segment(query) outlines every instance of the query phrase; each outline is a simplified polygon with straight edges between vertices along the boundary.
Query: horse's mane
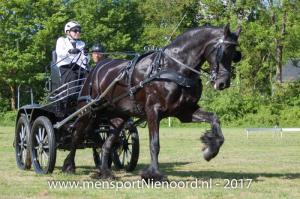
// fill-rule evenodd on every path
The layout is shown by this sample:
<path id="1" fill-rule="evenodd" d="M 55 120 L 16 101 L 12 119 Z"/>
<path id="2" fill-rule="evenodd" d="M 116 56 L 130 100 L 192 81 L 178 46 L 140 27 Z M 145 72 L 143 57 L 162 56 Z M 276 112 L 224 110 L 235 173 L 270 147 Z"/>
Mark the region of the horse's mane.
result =
<path id="1" fill-rule="evenodd" d="M 203 26 L 192 28 L 189 29 L 175 38 L 170 44 L 170 45 L 178 43 L 181 43 L 183 41 L 187 41 L 185 40 L 189 39 L 197 34 L 199 34 L 203 32 L 205 30 L 223 30 L 223 28 L 222 27 L 207 25 L 203 25 Z"/>

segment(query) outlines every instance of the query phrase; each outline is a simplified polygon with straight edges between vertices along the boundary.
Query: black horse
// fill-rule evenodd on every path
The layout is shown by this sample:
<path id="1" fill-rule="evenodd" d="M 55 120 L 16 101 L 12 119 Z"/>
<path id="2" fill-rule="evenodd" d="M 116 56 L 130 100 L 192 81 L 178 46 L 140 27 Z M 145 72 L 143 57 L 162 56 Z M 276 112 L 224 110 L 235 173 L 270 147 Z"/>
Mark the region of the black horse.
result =
<path id="1" fill-rule="evenodd" d="M 240 32 L 240 28 L 235 32 L 230 31 L 229 24 L 222 28 L 207 26 L 191 29 L 176 38 L 172 43 L 160 50 L 143 55 L 138 59 L 130 62 L 127 60 L 105 60 L 89 74 L 82 90 L 81 94 L 82 100 L 78 104 L 78 108 L 84 106 L 88 101 L 86 96 L 90 96 L 93 100 L 106 90 L 117 77 L 121 79 L 110 89 L 102 102 L 95 106 L 92 114 L 87 114 L 77 119 L 72 126 L 73 132 L 73 148 L 65 160 L 63 167 L 63 171 L 68 172 L 75 172 L 75 167 L 74 158 L 77 144 L 83 140 L 84 136 L 96 126 L 98 118 L 104 115 L 109 118 L 121 118 L 125 122 L 131 117 L 136 117 L 144 119 L 148 122 L 150 145 L 151 164 L 140 173 L 143 179 L 163 180 L 164 177 L 159 170 L 158 156 L 160 148 L 159 133 L 159 125 L 161 119 L 171 116 L 176 117 L 182 122 L 208 122 L 212 125 L 212 129 L 204 134 L 201 139 L 205 145 L 203 149 L 204 159 L 208 161 L 215 157 L 224 141 L 224 137 L 220 127 L 220 122 L 217 116 L 213 113 L 207 112 L 201 109 L 197 103 L 201 97 L 202 89 L 202 84 L 199 76 L 202 64 L 206 61 L 210 64 L 210 76 L 213 87 L 217 90 L 221 90 L 229 87 L 231 78 L 232 62 L 238 62 L 241 58 L 241 54 L 236 49 Z M 119 131 L 117 130 L 111 134 L 103 145 L 102 149 L 103 153 L 103 160 L 100 171 L 100 177 L 105 178 L 111 177 L 112 174 L 108 166 L 108 161 L 112 148 L 117 141 Z M 103 103 L 107 105 L 98 109 Z M 121 129 L 124 123 L 118 125 Z"/>

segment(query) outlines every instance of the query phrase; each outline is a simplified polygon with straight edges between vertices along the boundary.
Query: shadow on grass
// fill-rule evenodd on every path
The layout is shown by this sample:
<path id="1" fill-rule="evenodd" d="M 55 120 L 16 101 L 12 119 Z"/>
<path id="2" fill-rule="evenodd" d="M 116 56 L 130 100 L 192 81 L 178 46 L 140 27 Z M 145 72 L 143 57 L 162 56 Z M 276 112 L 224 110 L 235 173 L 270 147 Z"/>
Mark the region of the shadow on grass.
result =
<path id="1" fill-rule="evenodd" d="M 84 175 L 88 175 L 92 173 L 93 172 L 97 171 L 96 167 L 94 166 L 77 166 L 76 169 L 75 173 L 69 174 L 72 175 L 77 175 L 75 176 Z M 62 169 L 62 167 L 61 166 L 57 166 L 56 165 L 55 170 L 61 171 L 59 172 L 63 174 Z M 67 173 L 66 174 L 67 176 Z"/>
<path id="2" fill-rule="evenodd" d="M 251 179 L 255 181 L 261 181 L 257 179 L 261 177 L 272 178 L 292 179 L 296 179 L 300 178 L 300 173 L 268 173 L 258 172 L 260 173 L 240 172 L 212 171 L 199 170 L 195 171 L 187 170 L 178 170 L 177 166 L 178 167 L 188 164 L 193 163 L 191 162 L 176 162 L 172 163 L 160 163 L 160 168 L 161 172 L 168 176 L 174 176 L 184 178 L 188 178 L 190 177 L 202 179 L 206 179 L 210 178 L 215 179 Z M 147 166 L 149 166 L 146 164 L 139 164 L 138 166 L 133 173 L 134 174 L 138 175 L 141 170 Z"/>
<path id="3" fill-rule="evenodd" d="M 255 181 L 261 181 L 260 177 L 273 178 L 292 179 L 296 179 L 300 178 L 300 173 L 268 173 L 258 172 L 260 173 L 241 172 L 211 171 L 199 170 L 195 171 L 187 170 L 178 170 L 177 167 L 184 166 L 193 162 L 173 162 L 171 163 L 160 163 L 160 169 L 162 173 L 168 176 L 174 176 L 182 178 L 187 178 L 191 177 L 201 179 L 211 179 L 209 178 L 216 179 L 251 179 Z M 88 175 L 98 170 L 93 166 L 77 166 L 75 175 Z M 127 177 L 138 176 L 141 170 L 148 166 L 148 164 L 138 164 L 135 170 L 131 172 L 126 172 L 122 177 Z M 114 171 L 118 171 L 113 165 L 112 170 Z M 54 168 L 61 171 L 61 167 Z M 120 180 L 120 179 L 117 174 L 116 178 Z"/>

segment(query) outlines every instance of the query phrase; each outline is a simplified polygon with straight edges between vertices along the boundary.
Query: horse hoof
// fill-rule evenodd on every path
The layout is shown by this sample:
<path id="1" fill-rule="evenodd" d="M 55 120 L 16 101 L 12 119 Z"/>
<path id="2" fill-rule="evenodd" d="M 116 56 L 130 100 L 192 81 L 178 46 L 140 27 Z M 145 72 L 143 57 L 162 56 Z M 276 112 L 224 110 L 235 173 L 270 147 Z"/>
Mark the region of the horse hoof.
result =
<path id="1" fill-rule="evenodd" d="M 71 167 L 65 167 L 67 168 L 63 167 L 62 170 L 62 172 L 69 174 L 74 174 L 75 172 L 75 168 Z"/>
<path id="2" fill-rule="evenodd" d="M 106 171 L 101 170 L 103 171 L 100 170 L 100 171 L 93 173 L 90 177 L 94 179 L 101 179 L 112 180 L 116 179 L 115 177 L 110 170 L 104 170 Z"/>
<path id="3" fill-rule="evenodd" d="M 62 168 L 62 172 L 70 174 L 74 174 L 75 172 L 75 163 L 74 165 L 72 164 L 64 164 Z"/>
<path id="4" fill-rule="evenodd" d="M 203 158 L 207 161 L 209 161 L 214 157 L 216 156 L 212 154 L 209 148 L 210 147 L 205 146 L 207 147 L 205 147 L 202 149 L 203 153 Z"/>
<path id="5" fill-rule="evenodd" d="M 214 135 L 213 135 L 211 131 L 208 131 L 200 138 L 201 140 L 204 144 L 205 145 L 202 150 L 203 152 L 203 156 L 206 161 L 209 161 L 215 157 L 218 153 L 220 148 L 224 141 L 224 138 L 218 138 Z"/>
<path id="6" fill-rule="evenodd" d="M 162 174 L 158 171 L 154 171 L 151 169 L 147 169 L 143 170 L 140 174 L 141 175 L 141 179 L 148 183 L 149 184 L 151 182 L 168 182 L 168 178 L 164 175 Z"/>
<path id="7" fill-rule="evenodd" d="M 141 174 L 141 179 L 143 180 L 148 184 L 150 184 L 152 182 L 169 182 L 168 178 L 166 176 L 162 175 L 159 175 L 155 174 L 153 175 L 148 175 L 150 176 L 142 175 Z"/>

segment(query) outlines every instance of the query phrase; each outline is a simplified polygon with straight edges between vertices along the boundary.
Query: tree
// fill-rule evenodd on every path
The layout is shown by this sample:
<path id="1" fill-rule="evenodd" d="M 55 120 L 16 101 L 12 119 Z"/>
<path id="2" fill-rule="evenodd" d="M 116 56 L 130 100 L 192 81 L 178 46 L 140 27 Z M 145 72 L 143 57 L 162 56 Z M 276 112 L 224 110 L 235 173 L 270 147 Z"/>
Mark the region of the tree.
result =
<path id="1" fill-rule="evenodd" d="M 68 9 L 72 11 L 72 15 L 68 16 L 80 22 L 83 30 L 82 39 L 90 46 L 96 42 L 102 43 L 110 52 L 117 51 L 133 51 L 139 49 L 139 44 L 140 36 L 143 30 L 142 24 L 143 22 L 141 15 L 137 9 L 138 5 L 136 1 L 126 0 L 120 0 L 116 1 L 112 0 L 74 0 L 68 5 Z"/>
<path id="2" fill-rule="evenodd" d="M 295 1 L 288 1 L 284 0 L 280 1 L 276 0 L 269 0 L 267 5 L 269 13 L 270 13 L 271 20 L 270 20 L 273 27 L 274 35 L 275 51 L 276 69 L 276 73 L 279 78 L 279 82 L 283 83 L 282 82 L 282 69 L 284 52 L 286 49 L 287 45 L 288 44 L 284 41 L 288 39 L 290 30 L 292 30 L 295 23 L 295 19 L 299 19 L 300 15 L 299 14 L 298 15 L 300 6 L 299 2 Z"/>
<path id="3" fill-rule="evenodd" d="M 16 101 L 15 99 L 16 89 L 19 84 L 33 84 L 39 80 L 40 78 L 39 72 L 44 71 L 44 65 L 46 61 L 45 56 L 49 52 L 51 48 L 49 48 L 53 33 L 52 31 L 57 21 L 62 20 L 63 16 L 59 17 L 59 12 L 62 12 L 61 1 L 57 0 L 48 1 L 44 0 L 39 1 L 27 0 L 14 0 L 10 1 L 0 1 L 0 11 L 1 15 L 0 20 L 0 26 L 1 30 L 6 30 L 0 32 L 0 39 L 1 43 L 0 50 L 0 71 L 1 75 L 0 80 L 4 84 L 3 87 L 9 88 L 10 93 L 11 109 L 16 109 Z"/>
<path id="4" fill-rule="evenodd" d="M 144 29 L 142 38 L 141 42 L 143 46 L 151 46 L 162 47 L 169 43 L 173 39 L 180 33 L 181 33 L 188 28 L 196 26 L 195 20 L 196 16 L 196 9 L 195 5 L 197 1 L 193 0 L 177 0 L 173 1 L 155 0 L 148 0 L 144 1 L 139 1 L 139 9 L 142 14 L 143 12 L 144 19 L 144 23 L 143 25 Z"/>
<path id="5" fill-rule="evenodd" d="M 156 0 L 43 0 L 36 1 L 29 0 L 1 0 L 0 5 L 0 29 L 5 31 L 0 31 L 0 106 L 6 106 L 9 100 L 13 110 L 16 105 L 15 96 L 17 85 L 22 84 L 31 84 L 40 91 L 44 85 L 43 81 L 45 66 L 49 65 L 51 57 L 51 52 L 55 47 L 57 38 L 64 35 L 64 24 L 70 20 L 76 20 L 81 23 L 83 32 L 82 37 L 89 47 L 96 42 L 103 43 L 109 52 L 118 51 L 135 51 L 142 52 L 145 45 L 162 47 L 166 45 L 178 35 L 190 28 L 208 24 L 219 26 L 229 23 L 232 29 L 242 26 L 242 31 L 239 41 L 243 57 L 242 61 L 236 65 L 237 77 L 233 83 L 239 86 L 231 87 L 232 91 L 215 94 L 214 92 L 209 93 L 209 98 L 219 97 L 223 99 L 222 95 L 229 99 L 238 99 L 234 97 L 242 91 L 241 99 L 251 97 L 255 100 L 258 95 L 264 95 L 268 100 L 271 95 L 273 80 L 276 73 L 280 73 L 282 65 L 290 58 L 297 59 L 300 55 L 300 26 L 298 22 L 300 18 L 300 1 L 292 0 L 254 0 L 250 1 L 240 0 L 174 0 L 170 1 Z M 207 87 L 204 92 L 210 91 Z M 42 92 L 37 92 L 42 96 Z M 240 104 L 237 100 L 235 104 Z"/>
<path id="6" fill-rule="evenodd" d="M 271 94 L 272 84 L 276 73 L 280 74 L 281 69 L 284 62 L 291 57 L 297 57 L 299 54 L 299 47 L 296 46 L 299 44 L 299 26 L 296 20 L 299 19 L 299 1 L 273 0 L 236 1 L 226 0 L 222 1 L 212 0 L 205 0 L 200 2 L 199 15 L 201 24 L 208 23 L 216 25 L 230 23 L 232 27 L 242 26 L 242 33 L 240 39 L 240 47 L 243 54 L 243 58 L 242 62 L 238 64 L 237 69 L 239 79 L 245 91 L 249 91 L 253 93 L 257 93 Z"/>

